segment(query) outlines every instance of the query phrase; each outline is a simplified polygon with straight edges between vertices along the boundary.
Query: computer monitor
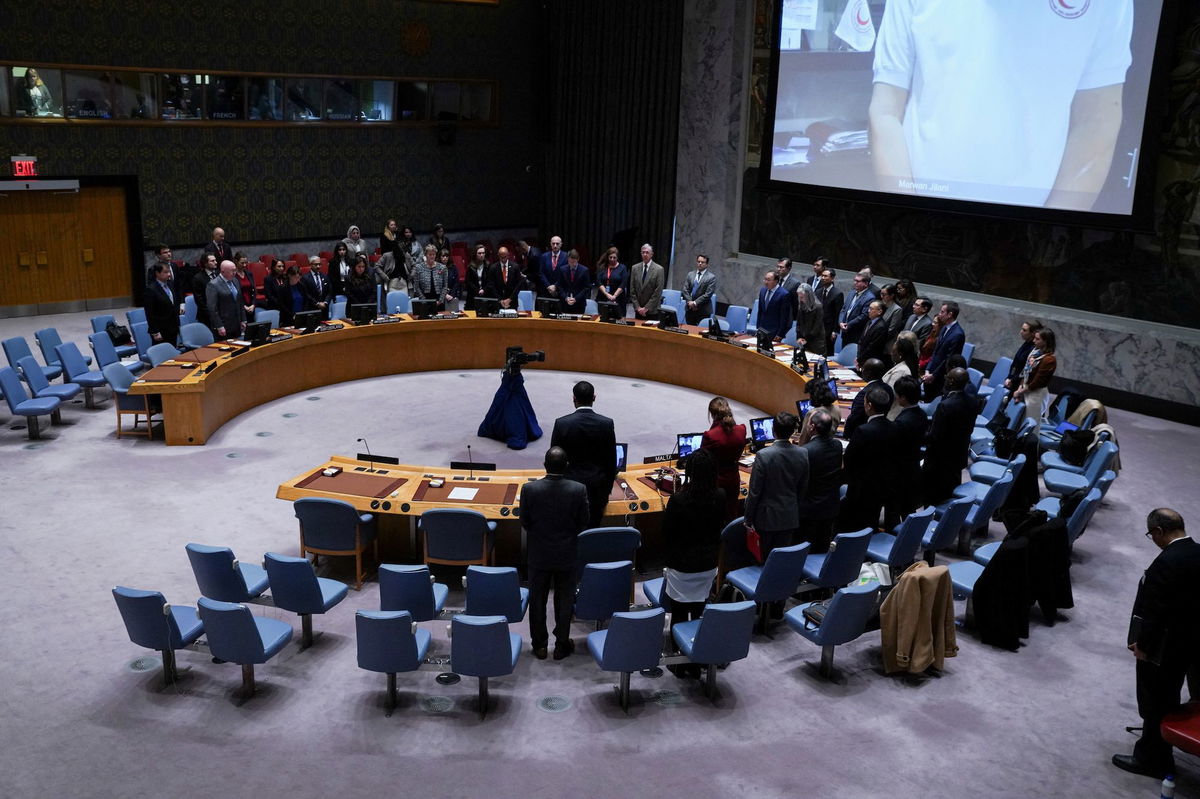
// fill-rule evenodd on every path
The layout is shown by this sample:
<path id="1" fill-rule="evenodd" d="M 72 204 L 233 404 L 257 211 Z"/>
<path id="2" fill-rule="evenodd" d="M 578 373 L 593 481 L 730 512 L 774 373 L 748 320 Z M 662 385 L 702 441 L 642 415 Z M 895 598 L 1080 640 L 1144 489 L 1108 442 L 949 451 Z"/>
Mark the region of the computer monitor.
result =
<path id="1" fill-rule="evenodd" d="M 773 338 L 769 331 L 759 329 L 756 334 L 757 338 L 756 345 L 757 351 L 761 353 L 774 354 L 774 349 Z"/>
<path id="2" fill-rule="evenodd" d="M 315 331 L 320 324 L 322 320 L 323 313 L 318 310 L 310 310 L 306 311 L 298 312 L 294 315 L 293 327 L 300 330 L 304 333 L 310 333 Z"/>
<path id="3" fill-rule="evenodd" d="M 614 322 L 622 318 L 621 307 L 615 302 L 602 301 L 597 303 L 599 319 L 606 322 Z"/>
<path id="4" fill-rule="evenodd" d="M 697 433 L 686 433 L 677 435 L 677 445 L 678 455 L 680 459 L 685 457 L 701 447 L 703 436 L 703 432 Z"/>
<path id="5" fill-rule="evenodd" d="M 437 300 L 420 298 L 411 300 L 411 314 L 414 318 L 421 319 L 429 319 L 437 312 Z"/>
<path id="6" fill-rule="evenodd" d="M 245 340 L 249 341 L 252 346 L 258 346 L 267 343 L 271 330 L 271 323 L 265 322 L 255 322 L 247 324 L 244 333 Z"/>
<path id="7" fill-rule="evenodd" d="M 837 397 L 838 393 L 837 384 L 837 379 L 832 377 L 827 379 L 827 384 L 830 390 L 834 397 Z"/>
<path id="8" fill-rule="evenodd" d="M 760 417 L 749 420 L 752 441 L 757 444 L 768 443 L 774 440 L 773 417 Z"/>
<path id="9" fill-rule="evenodd" d="M 667 307 L 660 307 L 658 314 L 658 318 L 661 325 L 671 327 L 675 327 L 679 326 L 678 315 L 675 308 Z"/>
<path id="10" fill-rule="evenodd" d="M 797 415 L 802 419 L 808 414 L 812 406 L 811 401 L 807 399 L 796 400 Z"/>
<path id="11" fill-rule="evenodd" d="M 352 304 L 349 309 L 349 317 L 351 322 L 357 326 L 369 324 L 375 317 L 377 313 L 377 305 L 373 303 Z"/>
<path id="12" fill-rule="evenodd" d="M 500 309 L 500 302 L 497 298 L 483 297 L 476 297 L 474 301 L 474 309 L 477 317 L 490 317 L 499 313 Z"/>
<path id="13" fill-rule="evenodd" d="M 535 310 L 544 317 L 553 317 L 561 313 L 561 299 L 554 297 L 538 297 L 535 301 Z"/>
<path id="14" fill-rule="evenodd" d="M 708 330 L 710 337 L 724 338 L 727 337 L 726 331 L 722 328 L 721 323 L 715 309 L 714 310 L 709 319 L 709 323 Z"/>
<path id="15" fill-rule="evenodd" d="M 628 450 L 628 444 L 623 442 L 619 442 L 615 444 L 616 454 L 616 467 L 618 472 L 624 472 L 627 466 Z"/>

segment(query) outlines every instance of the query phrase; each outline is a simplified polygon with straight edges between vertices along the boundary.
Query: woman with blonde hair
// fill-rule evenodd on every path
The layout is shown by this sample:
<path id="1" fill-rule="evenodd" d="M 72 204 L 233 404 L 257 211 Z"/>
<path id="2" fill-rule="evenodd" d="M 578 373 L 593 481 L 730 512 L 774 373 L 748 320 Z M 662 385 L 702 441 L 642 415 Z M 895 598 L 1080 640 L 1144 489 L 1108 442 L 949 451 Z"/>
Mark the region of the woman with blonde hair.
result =
<path id="1" fill-rule="evenodd" d="M 723 397 L 717 396 L 710 401 L 708 408 L 711 424 L 710 429 L 703 434 L 701 449 L 709 450 L 715 458 L 717 469 L 717 486 L 725 491 L 726 514 L 724 521 L 728 522 L 737 516 L 741 481 L 738 461 L 744 450 L 746 442 L 746 426 L 737 423 L 727 400 Z"/>

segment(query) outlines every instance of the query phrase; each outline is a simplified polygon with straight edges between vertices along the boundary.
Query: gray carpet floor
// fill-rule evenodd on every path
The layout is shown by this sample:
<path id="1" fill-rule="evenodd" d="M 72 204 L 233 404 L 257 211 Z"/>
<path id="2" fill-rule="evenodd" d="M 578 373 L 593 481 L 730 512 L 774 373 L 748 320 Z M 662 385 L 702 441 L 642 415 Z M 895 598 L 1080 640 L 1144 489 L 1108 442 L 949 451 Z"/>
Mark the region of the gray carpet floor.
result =
<path id="1" fill-rule="evenodd" d="M 493 707 L 482 723 L 476 712 L 474 679 L 443 687 L 429 670 L 400 676 L 401 705 L 390 719 L 384 716 L 384 677 L 356 668 L 353 611 L 378 606 L 378 586 L 372 581 L 315 623 L 317 644 L 301 653 L 295 643 L 258 671 L 259 695 L 238 705 L 239 669 L 188 651 L 179 655 L 185 674 L 176 688 L 164 689 L 144 650 L 130 643 L 109 592 L 117 584 L 161 590 L 171 602 L 193 605 L 198 594 L 183 547 L 189 541 L 231 546 L 242 560 L 259 563 L 264 552 L 297 553 L 297 529 L 289 504 L 273 498 L 278 484 L 334 454 L 353 454 L 364 436 L 374 451 L 418 463 L 443 463 L 467 455 L 517 468 L 540 465 L 545 441 L 518 453 L 471 435 L 500 379 L 493 371 L 398 376 L 327 387 L 266 404 L 228 423 L 202 448 L 168 448 L 159 441 L 116 440 L 111 402 L 94 411 L 73 403 L 42 442 L 26 442 L 23 422 L 0 410 L 0 536 L 6 600 L 0 608 L 0 797 L 253 796 L 416 793 L 431 796 L 620 796 L 643 793 L 697 797 L 856 796 L 1155 796 L 1157 785 L 1109 766 L 1110 754 L 1130 751 L 1134 739 L 1122 727 L 1137 723 L 1132 656 L 1124 648 L 1126 620 L 1141 572 L 1157 552 L 1142 535 L 1147 510 L 1170 505 L 1200 527 L 1198 429 L 1114 410 L 1124 469 L 1074 553 L 1075 608 L 1053 629 L 1034 620 L 1027 644 L 1017 653 L 994 650 L 960 629 L 960 652 L 937 678 L 885 677 L 876 633 L 837 649 L 838 680 L 825 682 L 814 671 L 820 651 L 782 626 L 753 640 L 750 656 L 720 673 L 717 701 L 705 699 L 695 681 L 633 676 L 634 700 L 628 716 L 615 703 L 616 675 L 600 672 L 585 653 L 560 662 L 533 660 L 525 647 L 513 676 L 492 680 Z M 676 387 L 597 376 L 598 410 L 612 415 L 634 458 L 671 449 L 674 433 L 704 428 L 708 396 Z M 570 408 L 571 372 L 527 372 L 527 387 L 544 427 Z M 52 325 L 87 351 L 88 313 L 0 321 L 0 338 Z M 1200 761 L 1181 754 L 1178 796 L 1200 796 Z M 449 654 L 445 622 L 429 623 L 435 654 Z M 254 608 L 266 615 L 300 626 L 289 612 Z M 590 625 L 579 623 L 573 635 L 581 650 Z M 762 413 L 739 405 L 739 421 Z"/>

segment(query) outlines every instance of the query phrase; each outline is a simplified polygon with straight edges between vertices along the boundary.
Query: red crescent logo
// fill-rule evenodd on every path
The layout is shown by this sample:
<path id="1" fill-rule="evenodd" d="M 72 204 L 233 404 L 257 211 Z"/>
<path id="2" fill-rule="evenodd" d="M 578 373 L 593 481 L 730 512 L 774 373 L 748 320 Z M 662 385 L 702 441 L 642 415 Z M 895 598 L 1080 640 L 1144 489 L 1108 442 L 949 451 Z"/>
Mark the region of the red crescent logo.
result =
<path id="1" fill-rule="evenodd" d="M 1070 10 L 1074 10 L 1074 6 L 1072 6 L 1063 0 L 1058 0 L 1059 5 L 1066 9 Z"/>
<path id="2" fill-rule="evenodd" d="M 1075 19 L 1080 17 L 1088 11 L 1091 0 L 1073 0 L 1073 2 L 1068 2 L 1068 0 L 1049 0 L 1049 6 L 1057 15 L 1065 19 Z"/>
<path id="3" fill-rule="evenodd" d="M 857 23 L 861 26 L 865 26 L 870 23 L 870 19 L 863 19 L 861 13 L 861 6 L 858 12 L 857 11 L 856 17 Z M 1058 1 L 1062 3 L 1062 0 Z"/>

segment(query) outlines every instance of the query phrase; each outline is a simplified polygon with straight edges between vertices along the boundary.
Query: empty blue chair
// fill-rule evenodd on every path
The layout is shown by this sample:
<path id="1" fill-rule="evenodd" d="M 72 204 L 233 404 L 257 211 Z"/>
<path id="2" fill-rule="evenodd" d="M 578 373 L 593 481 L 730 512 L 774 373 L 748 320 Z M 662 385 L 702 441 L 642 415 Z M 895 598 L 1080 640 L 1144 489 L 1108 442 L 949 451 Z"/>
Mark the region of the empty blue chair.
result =
<path id="1" fill-rule="evenodd" d="M 958 553 L 964 556 L 969 553 L 970 536 L 985 533 L 993 515 L 1006 501 L 1014 483 L 1014 474 L 1010 470 L 989 487 L 980 499 L 971 494 L 967 496 L 972 502 L 958 535 Z M 939 508 L 946 508 L 949 503 L 944 503 Z"/>
<path id="2" fill-rule="evenodd" d="M 999 358 L 988 377 L 986 385 L 980 387 L 978 393 L 980 398 L 986 399 L 997 390 L 1004 390 L 1003 384 L 1011 370 L 1012 360 L 1009 356 Z"/>
<path id="3" fill-rule="evenodd" d="M 140 323 L 134 323 L 130 327 L 138 356 L 144 363 L 150 364 L 148 352 L 153 343 L 152 338 L 149 332 L 147 323 L 142 322 Z"/>
<path id="4" fill-rule="evenodd" d="M 278 329 L 280 324 L 280 312 L 275 309 L 268 309 L 256 307 L 253 322 L 265 322 L 269 323 L 271 330 Z"/>
<path id="5" fill-rule="evenodd" d="M 773 549 L 762 566 L 752 565 L 729 572 L 725 577 L 745 598 L 756 603 L 759 610 L 758 632 L 766 633 L 770 604 L 778 602 L 783 602 L 795 592 L 803 576 L 806 561 L 809 556 L 810 545 L 808 541 L 791 546 Z"/>
<path id="6" fill-rule="evenodd" d="M 32 360 L 47 381 L 53 380 L 62 374 L 62 369 L 59 365 L 42 366 L 36 362 L 26 340 L 22 337 L 15 337 L 3 340 L 0 344 L 3 348 L 10 366 L 20 372 L 20 361 L 25 358 Z"/>
<path id="7" fill-rule="evenodd" d="M 145 323 L 148 321 L 146 315 L 145 309 L 141 307 L 135 307 L 126 311 L 127 322 L 131 326 L 136 323 Z"/>
<path id="8" fill-rule="evenodd" d="M 576 580 L 581 580 L 584 566 L 589 563 L 607 563 L 626 560 L 636 563 L 636 555 L 641 543 L 641 532 L 632 527 L 598 527 L 582 531 L 577 538 L 576 549 Z"/>
<path id="9" fill-rule="evenodd" d="M 630 589 L 632 582 L 632 562 L 628 560 L 606 563 L 589 563 L 584 568 L 583 575 L 577 590 L 574 615 L 577 619 L 585 621 L 594 621 L 598 630 L 616 613 L 628 611 L 630 604 Z"/>
<path id="10" fill-rule="evenodd" d="M 106 385 L 103 373 L 99 371 L 90 371 L 87 367 L 88 362 L 72 341 L 64 344 L 57 345 L 55 351 L 68 379 L 83 389 L 86 407 L 91 408 L 96 407 L 94 401 L 94 389 Z"/>
<path id="11" fill-rule="evenodd" d="M 254 616 L 246 605 L 218 601 L 202 596 L 198 601 L 198 610 L 213 658 L 243 666 L 242 700 L 255 693 L 254 665 L 265 663 L 276 654 L 292 639 L 291 624 L 275 619 Z"/>
<path id="12" fill-rule="evenodd" d="M 262 595 L 269 586 L 266 570 L 258 565 L 238 562 L 230 548 L 188 543 L 185 548 L 201 595 L 216 600 L 227 602 L 250 602 Z"/>
<path id="13" fill-rule="evenodd" d="M 669 308 L 675 310 L 678 315 L 678 320 L 681 324 L 684 320 L 684 314 L 679 309 L 681 302 L 681 291 L 676 289 L 664 289 L 662 295 L 660 308 L 665 309 Z"/>
<path id="14" fill-rule="evenodd" d="M 1043 510 L 1050 516 L 1058 516 L 1060 513 L 1062 498 L 1055 496 L 1049 496 L 1041 499 L 1033 508 Z M 1116 478 L 1116 472 L 1109 470 L 1100 478 L 1095 487 L 1099 492 L 1102 501 L 1112 483 Z"/>
<path id="15" fill-rule="evenodd" d="M 619 699 L 622 710 L 628 711 L 631 672 L 656 668 L 661 658 L 662 639 L 665 611 L 659 608 L 649 610 L 616 612 L 612 615 L 607 629 L 590 633 L 587 638 L 588 650 L 601 670 L 620 672 Z"/>
<path id="16" fill-rule="evenodd" d="M 160 592 L 135 589 L 119 586 L 111 590 L 131 641 L 135 644 L 158 651 L 162 654 L 164 684 L 170 685 L 176 682 L 178 674 L 174 652 L 192 645 L 205 631 L 195 608 L 169 605 Z"/>
<path id="17" fill-rule="evenodd" d="M 587 299 L 585 302 L 585 309 L 584 313 L 592 316 L 598 315 L 599 311 L 597 301 L 593 299 Z"/>
<path id="18" fill-rule="evenodd" d="M 523 290 L 518 293 L 518 311 L 526 311 L 531 312 L 534 310 L 535 298 L 534 292 L 529 290 Z"/>
<path id="19" fill-rule="evenodd" d="M 347 302 L 344 298 L 339 300 L 335 300 L 330 306 L 330 319 L 333 321 L 345 319 L 346 313 Z"/>
<path id="20" fill-rule="evenodd" d="M 1076 490 L 1095 487 L 1101 476 L 1109 470 L 1118 451 L 1117 445 L 1110 441 L 1103 441 L 1090 452 L 1085 460 L 1082 472 L 1078 472 L 1055 468 L 1045 470 L 1042 476 L 1045 487 L 1051 493 L 1061 496 Z"/>
<path id="21" fill-rule="evenodd" d="M 783 337 L 781 343 L 788 346 L 793 347 L 797 347 L 797 326 L 796 322 L 792 322 L 789 328 Z"/>
<path id="22" fill-rule="evenodd" d="M 747 657 L 755 616 L 755 604 L 750 601 L 713 604 L 706 606 L 700 619 L 682 622 L 672 627 L 672 635 L 677 646 L 690 663 L 705 666 L 705 694 L 712 699 L 716 689 L 716 673 L 718 664 L 728 664 Z"/>
<path id="23" fill-rule="evenodd" d="M 479 710 L 481 720 L 486 716 L 489 699 L 488 678 L 511 674 L 515 668 L 522 644 L 520 635 L 509 632 L 508 624 L 503 616 L 474 616 L 460 613 L 451 620 L 451 670 L 457 674 L 476 677 L 479 681 Z"/>
<path id="24" fill-rule="evenodd" d="M 664 588 L 665 583 L 665 579 L 660 577 L 646 580 L 641 583 L 642 592 L 647 600 L 652 606 L 661 607 Z"/>
<path id="25" fill-rule="evenodd" d="M 446 565 L 489 565 L 492 561 L 496 523 L 488 521 L 479 511 L 454 508 L 441 508 L 424 511 L 418 522 L 418 529 L 424 533 L 425 562 Z"/>
<path id="26" fill-rule="evenodd" d="M 915 561 L 923 539 L 931 524 L 935 511 L 935 507 L 929 506 L 909 514 L 892 533 L 883 532 L 872 535 L 869 540 L 866 555 L 867 560 L 888 565 L 894 580 L 903 571 Z"/>
<path id="27" fill-rule="evenodd" d="M 161 342 L 151 346 L 147 352 L 148 359 L 152 367 L 155 367 L 178 356 L 181 352 L 173 345 L 166 342 Z"/>
<path id="28" fill-rule="evenodd" d="M 931 566 L 934 566 L 935 553 L 949 548 L 957 543 L 960 531 L 964 525 L 968 514 L 974 506 L 974 501 L 967 497 L 952 499 L 947 506 L 935 509 L 936 523 L 932 524 L 923 537 L 921 544 L 926 562 Z"/>
<path id="29" fill-rule="evenodd" d="M 74 383 L 50 385 L 45 376 L 41 366 L 31 356 L 20 358 L 18 368 L 30 389 L 31 394 L 36 398 L 54 397 L 64 402 L 71 400 L 80 393 L 81 387 Z"/>
<path id="30" fill-rule="evenodd" d="M 745 332 L 751 335 L 755 335 L 757 332 L 757 321 L 759 305 L 757 297 L 752 304 L 746 326 Z"/>
<path id="31" fill-rule="evenodd" d="M 965 361 L 968 367 L 970 367 L 971 362 L 975 348 L 975 344 L 970 342 L 965 342 L 961 354 Z"/>
<path id="32" fill-rule="evenodd" d="M 749 322 L 749 309 L 745 306 L 735 305 L 731 305 L 727 308 L 725 320 L 731 332 L 738 334 L 745 333 Z"/>
<path id="33" fill-rule="evenodd" d="M 404 314 L 411 313 L 411 300 L 409 295 L 406 291 L 400 290 L 389 290 L 386 296 L 386 314 Z"/>
<path id="34" fill-rule="evenodd" d="M 982 383 L 984 375 L 982 371 L 974 368 L 968 367 L 968 375 L 969 383 L 975 388 L 977 392 Z"/>
<path id="35" fill-rule="evenodd" d="M 384 564 L 379 567 L 378 576 L 380 588 L 380 611 L 404 610 L 410 613 L 414 621 L 432 621 L 442 610 L 448 596 L 448 585 L 433 582 L 429 567 L 423 564 L 415 565 Z"/>
<path id="36" fill-rule="evenodd" d="M 999 412 L 1004 401 L 1008 394 L 1007 390 L 1002 388 L 998 391 L 991 392 L 987 399 L 982 410 L 977 416 L 975 423 L 975 427 L 985 427 L 990 424 Z"/>
<path id="37" fill-rule="evenodd" d="M 182 324 L 188 324 L 198 322 L 198 311 L 194 297 L 190 293 L 184 297 L 184 312 L 182 315 Z"/>
<path id="38" fill-rule="evenodd" d="M 396 673 L 416 671 L 424 660 L 430 647 L 431 635 L 427 630 L 416 628 L 411 614 L 404 610 L 374 611 L 359 610 L 355 613 L 358 666 L 363 669 L 387 674 L 387 694 L 386 715 L 390 717 L 397 703 Z"/>
<path id="39" fill-rule="evenodd" d="M 302 649 L 311 645 L 313 640 L 312 615 L 323 614 L 347 597 L 348 588 L 346 584 L 330 579 L 317 577 L 313 566 L 304 558 L 289 557 L 268 551 L 264 557 L 264 565 L 271 590 L 271 596 L 275 606 L 299 614 L 302 624 Z"/>
<path id="40" fill-rule="evenodd" d="M 804 609 L 815 603 L 804 603 L 793 608 L 785 614 L 785 622 L 802 637 L 823 648 L 819 673 L 826 678 L 831 678 L 835 647 L 852 641 L 862 635 L 876 607 L 880 586 L 878 582 L 873 581 L 865 584 L 840 588 L 833 596 L 819 625 L 814 625 L 803 613 Z"/>
<path id="41" fill-rule="evenodd" d="M 855 364 L 857 357 L 857 353 L 858 347 L 857 343 L 845 344 L 840 352 L 836 354 L 835 359 L 837 363 L 848 368 L 852 368 Z"/>
<path id="42" fill-rule="evenodd" d="M 115 317 L 111 314 L 95 316 L 91 318 L 91 324 L 94 333 L 103 333 L 107 336 L 107 326 L 109 322 L 115 322 Z M 124 359 L 134 355 L 138 352 L 135 344 L 129 343 L 130 344 L 114 345 L 119 358 Z"/>
<path id="43" fill-rule="evenodd" d="M 147 367 L 137 358 L 122 360 L 107 333 L 91 333 L 88 338 L 99 369 L 103 372 L 104 367 L 115 363 L 123 366 L 130 372 L 135 374 Z"/>
<path id="44" fill-rule="evenodd" d="M 718 318 L 718 330 L 725 332 L 730 332 L 730 327 L 727 321 Z M 711 326 L 711 317 L 706 317 L 700 321 L 699 327 L 703 330 L 708 330 Z"/>
<path id="45" fill-rule="evenodd" d="M 518 623 L 524 618 L 529 603 L 529 590 L 520 586 L 519 577 L 515 567 L 496 567 L 472 565 L 467 568 L 464 583 L 466 598 L 465 613 L 475 616 L 504 616 L 509 623 Z"/>
<path id="46" fill-rule="evenodd" d="M 300 534 L 300 555 L 305 558 L 308 553 L 314 554 L 314 565 L 318 555 L 351 556 L 355 558 L 355 590 L 360 590 L 365 574 L 362 564 L 362 554 L 369 545 L 373 546 L 373 554 L 378 562 L 378 545 L 376 519 L 372 514 L 361 514 L 349 503 L 339 500 L 320 498 L 302 498 L 293 503 L 294 513 L 299 522 Z"/>
<path id="47" fill-rule="evenodd" d="M 158 413 L 158 409 L 152 404 L 150 395 L 132 395 L 127 392 L 134 381 L 134 376 L 121 362 L 106 364 L 101 371 L 114 395 L 117 418 L 117 439 L 127 432 L 122 428 L 122 417 L 128 415 L 134 416 L 132 435 L 143 435 L 149 438 L 153 437 L 152 419 L 154 414 Z M 145 416 L 146 427 L 144 431 L 138 431 L 137 427 L 142 416 Z"/>
<path id="48" fill-rule="evenodd" d="M 57 352 L 57 347 L 64 344 L 56 328 L 49 327 L 35 331 L 35 337 L 43 356 L 45 363 L 50 366 L 62 366 L 61 360 Z M 92 359 L 81 355 L 80 356 L 84 361 L 85 365 L 90 365 Z"/>
<path id="49" fill-rule="evenodd" d="M 857 578 L 866 557 L 867 548 L 874 530 L 869 527 L 856 532 L 839 534 L 835 537 L 834 546 L 828 553 L 809 555 L 804 564 L 803 569 L 804 582 L 799 587 L 800 593 L 822 588 L 838 588 L 846 585 Z"/>
<path id="50" fill-rule="evenodd" d="M 194 349 L 213 344 L 215 339 L 211 329 L 205 324 L 198 322 L 182 325 L 180 332 L 180 342 L 187 349 Z"/>
<path id="51" fill-rule="evenodd" d="M 1015 479 L 1019 477 L 1027 462 L 1027 457 L 1023 454 L 1018 454 L 1010 461 L 990 457 L 986 460 L 978 461 L 969 468 L 970 481 L 962 483 L 954 489 L 953 495 L 959 497 L 966 496 L 971 497 L 978 502 L 982 500 L 993 484 L 1007 473 L 1011 473 Z"/>
<path id="52" fill-rule="evenodd" d="M 55 397 L 29 398 L 15 370 L 9 367 L 2 367 L 0 371 L 0 389 L 3 393 L 12 416 L 26 416 L 28 437 L 32 440 L 40 438 L 40 428 L 36 417 L 42 415 L 50 415 L 52 424 L 60 421 L 60 409 L 61 400 Z"/>

